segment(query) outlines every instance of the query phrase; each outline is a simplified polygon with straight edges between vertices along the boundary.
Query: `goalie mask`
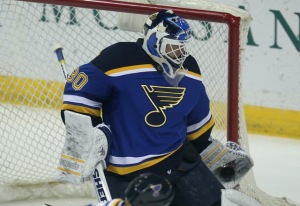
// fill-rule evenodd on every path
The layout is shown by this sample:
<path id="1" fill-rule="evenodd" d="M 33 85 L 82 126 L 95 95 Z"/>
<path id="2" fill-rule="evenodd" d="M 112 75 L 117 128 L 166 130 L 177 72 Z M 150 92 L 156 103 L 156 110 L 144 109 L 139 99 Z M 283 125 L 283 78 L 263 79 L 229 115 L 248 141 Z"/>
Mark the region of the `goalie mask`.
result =
<path id="1" fill-rule="evenodd" d="M 181 66 L 189 54 L 191 45 L 192 38 L 191 31 L 190 27 L 186 21 L 180 17 L 174 14 L 172 10 L 163 10 L 149 16 L 144 26 L 144 33 L 145 35 L 143 44 L 143 48 L 146 52 L 159 66 L 167 80 L 178 83 L 185 74 L 186 70 Z"/>
<path id="2" fill-rule="evenodd" d="M 146 173 L 140 175 L 133 180 L 128 186 L 125 192 L 125 201 L 129 204 L 135 206 L 166 206 L 170 205 L 173 199 L 174 195 L 172 186 L 169 181 L 157 175 L 150 173 Z"/>

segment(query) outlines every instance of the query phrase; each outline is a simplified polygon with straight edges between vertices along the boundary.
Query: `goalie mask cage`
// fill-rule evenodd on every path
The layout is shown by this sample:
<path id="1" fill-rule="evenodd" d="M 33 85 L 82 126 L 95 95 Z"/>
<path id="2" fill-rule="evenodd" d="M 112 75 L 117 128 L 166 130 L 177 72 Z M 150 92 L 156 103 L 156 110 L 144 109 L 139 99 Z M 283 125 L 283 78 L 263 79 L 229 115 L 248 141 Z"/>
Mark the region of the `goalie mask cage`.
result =
<path id="1" fill-rule="evenodd" d="M 239 142 L 241 146 L 249 152 L 246 127 L 243 108 L 241 78 L 246 41 L 251 17 L 247 12 L 231 7 L 210 2 L 199 1 L 197 10 L 188 8 L 188 3 L 185 8 L 113 1 L 57 0 L 34 0 L 24 1 L 6 0 L 0 2 L 0 100 L 1 104 L 0 145 L 0 201 L 5 202 L 15 200 L 38 198 L 63 197 L 95 197 L 93 186 L 89 183 L 78 185 L 69 185 L 56 182 L 53 175 L 56 168 L 63 145 L 65 136 L 64 126 L 60 117 L 60 109 L 64 84 L 64 80 L 55 55 L 51 48 L 54 43 L 61 43 L 64 47 L 64 54 L 66 58 L 66 65 L 70 72 L 78 66 L 90 61 L 104 48 L 119 41 L 134 41 L 142 36 L 142 32 L 133 32 L 133 26 L 142 29 L 135 21 L 145 20 L 146 16 L 163 8 L 172 8 L 175 13 L 187 19 L 193 29 L 194 45 L 192 53 L 198 61 L 211 103 L 212 110 L 216 124 L 213 131 L 212 136 L 224 142 L 228 139 Z M 256 187 L 254 176 L 251 170 L 242 181 L 239 187 L 239 191 L 255 199 L 263 205 L 288 205 L 285 199 L 271 197 Z"/>

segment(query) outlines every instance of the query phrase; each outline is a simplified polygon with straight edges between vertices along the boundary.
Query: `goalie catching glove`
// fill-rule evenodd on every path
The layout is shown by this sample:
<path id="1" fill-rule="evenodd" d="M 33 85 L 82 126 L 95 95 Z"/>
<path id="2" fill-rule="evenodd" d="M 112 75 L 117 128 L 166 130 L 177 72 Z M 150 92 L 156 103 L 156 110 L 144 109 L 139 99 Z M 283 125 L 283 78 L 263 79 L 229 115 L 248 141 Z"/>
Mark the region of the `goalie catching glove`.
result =
<path id="1" fill-rule="evenodd" d="M 64 112 L 65 117 L 66 137 L 62 153 L 60 158 L 56 176 L 57 179 L 64 182 L 68 182 L 76 184 L 89 180 L 94 171 L 97 164 L 102 164 L 103 168 L 106 168 L 106 164 L 105 161 L 108 155 L 109 145 L 109 141 L 111 137 L 111 132 L 108 126 L 104 124 L 100 124 L 95 127 L 92 126 L 91 118 L 89 116 L 69 111 Z"/>
<path id="2" fill-rule="evenodd" d="M 207 166 L 223 185 L 226 189 L 233 188 L 238 185 L 241 180 L 252 167 L 253 165 L 253 160 L 239 145 L 234 142 L 229 141 L 224 145 L 218 140 L 212 138 L 212 143 L 200 154 L 203 161 Z"/>

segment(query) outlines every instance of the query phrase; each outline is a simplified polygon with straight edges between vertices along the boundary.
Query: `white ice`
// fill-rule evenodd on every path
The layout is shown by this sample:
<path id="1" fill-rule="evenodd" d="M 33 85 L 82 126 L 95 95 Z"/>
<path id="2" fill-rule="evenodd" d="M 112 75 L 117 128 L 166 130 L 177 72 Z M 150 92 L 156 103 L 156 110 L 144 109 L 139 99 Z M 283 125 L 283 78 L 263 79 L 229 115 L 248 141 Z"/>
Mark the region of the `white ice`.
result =
<path id="1" fill-rule="evenodd" d="M 254 167 L 253 169 L 257 185 L 261 189 L 265 192 L 273 196 L 280 197 L 286 197 L 294 202 L 300 203 L 300 139 L 283 138 L 249 134 L 250 153 L 254 160 Z M 53 206 L 82 206 L 89 203 L 93 203 L 97 200 L 89 198 L 85 199 L 72 198 L 70 199 L 49 199 L 27 200 L 0 204 L 0 206 L 46 206 L 47 204 Z"/>

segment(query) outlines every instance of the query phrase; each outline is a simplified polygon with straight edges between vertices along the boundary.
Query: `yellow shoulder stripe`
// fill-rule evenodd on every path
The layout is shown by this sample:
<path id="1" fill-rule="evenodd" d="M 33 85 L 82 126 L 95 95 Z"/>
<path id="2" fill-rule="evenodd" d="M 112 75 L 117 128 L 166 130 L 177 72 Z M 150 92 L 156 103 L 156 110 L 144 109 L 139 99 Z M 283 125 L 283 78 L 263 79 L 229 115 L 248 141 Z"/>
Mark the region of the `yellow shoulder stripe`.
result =
<path id="1" fill-rule="evenodd" d="M 139 69 L 146 68 L 153 68 L 153 65 L 151 64 L 141 64 L 143 65 L 139 65 L 131 66 L 123 67 L 115 69 L 105 72 L 105 74 L 109 76 L 109 75 L 113 75 L 112 74 L 126 71 Z"/>

